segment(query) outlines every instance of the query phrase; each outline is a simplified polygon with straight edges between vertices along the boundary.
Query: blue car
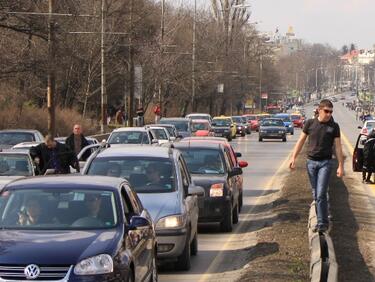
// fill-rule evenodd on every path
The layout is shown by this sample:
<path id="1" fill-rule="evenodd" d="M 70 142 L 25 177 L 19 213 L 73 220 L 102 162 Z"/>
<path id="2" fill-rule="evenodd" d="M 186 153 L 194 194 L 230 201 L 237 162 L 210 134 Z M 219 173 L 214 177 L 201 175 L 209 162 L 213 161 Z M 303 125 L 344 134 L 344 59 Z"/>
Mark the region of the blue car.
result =
<path id="1" fill-rule="evenodd" d="M 151 218 L 138 199 L 126 180 L 109 177 L 85 176 L 55 176 L 53 177 L 41 177 L 17 180 L 4 186 L 0 195 L 0 281 L 153 281 L 157 280 L 156 261 L 156 252 L 157 248 L 154 229 Z"/>
<path id="2" fill-rule="evenodd" d="M 292 135 L 294 135 L 294 125 L 292 120 L 291 119 L 290 114 L 277 114 L 272 117 L 274 117 L 280 119 L 282 119 L 286 128 L 288 134 L 289 132 Z"/>

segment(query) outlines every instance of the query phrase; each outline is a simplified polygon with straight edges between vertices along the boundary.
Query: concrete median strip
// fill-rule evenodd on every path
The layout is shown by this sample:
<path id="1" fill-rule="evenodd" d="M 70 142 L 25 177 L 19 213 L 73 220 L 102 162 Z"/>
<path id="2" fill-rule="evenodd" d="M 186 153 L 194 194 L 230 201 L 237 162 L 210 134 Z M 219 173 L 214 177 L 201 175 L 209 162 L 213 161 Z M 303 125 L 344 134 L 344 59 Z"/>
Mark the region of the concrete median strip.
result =
<path id="1" fill-rule="evenodd" d="M 338 267 L 332 240 L 328 234 L 329 233 L 319 233 L 313 232 L 313 228 L 314 228 L 317 222 L 317 218 L 316 213 L 315 204 L 314 201 L 311 205 L 309 216 L 308 228 L 309 244 L 311 252 L 310 253 L 310 278 L 312 282 L 334 282 L 338 281 Z"/>

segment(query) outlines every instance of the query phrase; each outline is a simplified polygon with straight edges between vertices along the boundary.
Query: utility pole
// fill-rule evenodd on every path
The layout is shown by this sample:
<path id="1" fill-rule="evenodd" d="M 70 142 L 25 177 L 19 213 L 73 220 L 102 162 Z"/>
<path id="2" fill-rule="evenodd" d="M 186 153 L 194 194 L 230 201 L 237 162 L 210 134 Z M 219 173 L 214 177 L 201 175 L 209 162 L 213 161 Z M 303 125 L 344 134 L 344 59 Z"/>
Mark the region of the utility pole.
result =
<path id="1" fill-rule="evenodd" d="M 196 92 L 195 94 L 196 88 L 196 79 L 195 75 L 196 69 L 195 71 L 196 63 L 196 31 L 197 11 L 197 1 L 195 0 L 194 3 L 194 7 L 193 26 L 193 41 L 192 60 L 192 98 L 191 102 L 192 106 L 192 112 L 196 111 L 195 110 L 195 100 Z"/>
<path id="2" fill-rule="evenodd" d="M 262 63 L 263 59 L 261 54 L 260 59 L 260 67 L 259 65 L 260 69 L 259 82 L 259 87 L 260 103 L 260 113 L 262 113 L 262 77 L 263 65 L 263 61 Z"/>
<path id="3" fill-rule="evenodd" d="M 135 90 L 134 81 L 134 57 L 133 36 L 133 16 L 134 0 L 131 0 L 130 5 L 130 36 L 129 57 L 129 105 L 128 114 L 129 122 L 129 126 L 133 126 L 134 105 L 134 94 Z"/>
<path id="4" fill-rule="evenodd" d="M 101 0 L 101 132 L 103 135 L 105 128 L 107 124 L 107 99 L 106 84 L 105 63 L 105 0 Z"/>
<path id="5" fill-rule="evenodd" d="M 162 69 L 159 83 L 158 96 L 158 102 L 160 109 L 160 116 L 162 116 L 163 110 L 164 110 L 162 104 L 163 88 L 163 84 L 164 64 L 164 45 L 165 25 L 165 0 L 162 0 L 161 14 L 161 43 L 160 48 L 161 54 L 160 54 Z"/>
<path id="6" fill-rule="evenodd" d="M 47 98 L 48 120 L 48 133 L 55 137 L 55 105 L 54 101 L 55 89 L 55 47 L 54 49 L 55 38 L 54 27 L 55 23 L 52 16 L 54 9 L 54 0 L 49 0 L 48 32 L 48 64 L 47 87 Z"/>

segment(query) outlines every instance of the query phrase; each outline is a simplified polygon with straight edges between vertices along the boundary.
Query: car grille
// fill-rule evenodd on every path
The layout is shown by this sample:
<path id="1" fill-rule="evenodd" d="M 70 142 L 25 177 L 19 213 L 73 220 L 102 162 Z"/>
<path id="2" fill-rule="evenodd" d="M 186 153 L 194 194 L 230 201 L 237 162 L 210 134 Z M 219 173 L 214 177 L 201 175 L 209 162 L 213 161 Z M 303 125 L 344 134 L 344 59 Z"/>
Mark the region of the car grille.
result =
<path id="1" fill-rule="evenodd" d="M 40 269 L 40 274 L 37 279 L 33 279 L 33 281 L 55 281 L 62 280 L 67 274 L 72 266 L 38 266 Z M 12 281 L 27 280 L 26 275 L 25 277 L 24 271 L 26 266 L 10 266 L 4 265 L 0 267 L 0 278 L 7 281 Z"/>
<path id="2" fill-rule="evenodd" d="M 224 131 L 224 129 L 215 129 L 214 132 L 217 133 L 223 133 Z"/>
<path id="3" fill-rule="evenodd" d="M 279 134 L 279 131 L 281 130 L 267 130 L 266 133 L 269 134 Z"/>

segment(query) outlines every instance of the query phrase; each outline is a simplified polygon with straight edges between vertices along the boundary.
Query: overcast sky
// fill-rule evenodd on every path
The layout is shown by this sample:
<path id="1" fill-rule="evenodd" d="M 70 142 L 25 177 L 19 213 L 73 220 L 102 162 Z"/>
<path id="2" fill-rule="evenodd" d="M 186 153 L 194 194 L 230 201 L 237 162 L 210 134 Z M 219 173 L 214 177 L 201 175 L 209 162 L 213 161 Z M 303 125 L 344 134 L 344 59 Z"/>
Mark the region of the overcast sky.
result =
<path id="1" fill-rule="evenodd" d="M 327 43 L 337 48 L 341 48 L 345 44 L 355 43 L 360 48 L 371 48 L 375 43 L 375 0 L 248 0 L 246 3 L 251 4 L 252 16 L 250 22 L 262 22 L 258 24 L 260 31 L 275 31 L 278 26 L 280 32 L 285 33 L 289 26 L 293 26 L 297 37 L 301 38 L 310 43 Z M 199 4 L 208 7 L 210 0 L 197 0 Z M 193 3 L 195 0 L 181 0 L 186 3 Z M 177 2 L 179 0 L 168 0 Z"/>

